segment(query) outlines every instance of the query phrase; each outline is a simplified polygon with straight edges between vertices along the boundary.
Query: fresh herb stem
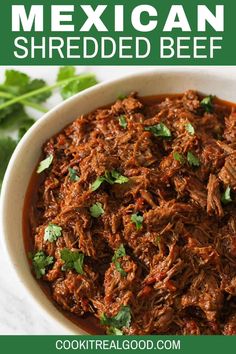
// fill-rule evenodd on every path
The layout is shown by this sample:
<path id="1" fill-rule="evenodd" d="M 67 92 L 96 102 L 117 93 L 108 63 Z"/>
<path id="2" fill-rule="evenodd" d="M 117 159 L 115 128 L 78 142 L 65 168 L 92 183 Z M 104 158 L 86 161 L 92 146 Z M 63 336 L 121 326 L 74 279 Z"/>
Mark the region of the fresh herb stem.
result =
<path id="1" fill-rule="evenodd" d="M 32 108 L 38 111 L 45 113 L 49 112 L 48 111 L 46 108 L 41 105 L 38 104 L 34 102 L 30 102 L 26 100 L 21 100 L 22 104 L 24 104 L 24 105 Z M 16 96 L 12 94 L 0 91 L 0 97 L 9 99 L 13 99 L 17 97 L 18 96 Z"/>
<path id="2" fill-rule="evenodd" d="M 0 105 L 0 110 L 10 106 L 16 103 L 21 102 L 22 102 L 27 99 L 57 88 L 70 83 L 77 80 L 90 78 L 90 77 L 94 75 L 88 74 L 84 74 L 86 75 L 75 76 L 69 79 L 62 80 L 50 86 L 46 86 L 36 90 L 32 91 L 20 96 L 15 97 L 4 103 Z"/>

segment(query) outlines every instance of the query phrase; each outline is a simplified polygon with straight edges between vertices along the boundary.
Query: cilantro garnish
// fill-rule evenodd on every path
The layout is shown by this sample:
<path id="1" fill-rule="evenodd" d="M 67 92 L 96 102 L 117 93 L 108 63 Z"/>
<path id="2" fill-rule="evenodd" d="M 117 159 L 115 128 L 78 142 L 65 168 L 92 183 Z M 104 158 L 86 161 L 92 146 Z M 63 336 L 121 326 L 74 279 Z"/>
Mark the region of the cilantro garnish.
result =
<path id="1" fill-rule="evenodd" d="M 117 171 L 114 170 L 110 172 L 105 172 L 105 175 L 103 176 L 98 177 L 92 184 L 91 187 L 92 191 L 96 191 L 101 185 L 104 182 L 106 182 L 112 185 L 115 184 L 122 184 L 128 182 L 129 180 L 128 178 L 122 175 Z"/>
<path id="2" fill-rule="evenodd" d="M 231 202 L 232 202 L 231 195 L 231 188 L 228 186 L 224 192 L 221 197 L 221 202 L 226 205 L 227 204 Z"/>
<path id="3" fill-rule="evenodd" d="M 197 167 L 201 166 L 200 165 L 200 162 L 197 156 L 193 154 L 193 153 L 189 151 L 187 154 L 187 160 L 190 166 Z"/>
<path id="4" fill-rule="evenodd" d="M 144 219 L 143 216 L 138 213 L 133 214 L 131 216 L 131 220 L 135 225 L 137 230 L 140 230 L 142 228 L 142 224 Z"/>
<path id="5" fill-rule="evenodd" d="M 123 244 L 121 244 L 119 248 L 115 251 L 113 258 L 112 256 L 112 261 L 114 264 L 118 272 L 124 277 L 128 274 L 123 270 L 123 269 L 119 261 L 118 262 L 119 258 L 120 258 L 126 255 L 126 252 Z"/>
<path id="6" fill-rule="evenodd" d="M 45 229 L 44 236 L 44 240 L 47 241 L 52 242 L 57 240 L 62 234 L 62 228 L 60 226 L 53 224 L 49 224 Z"/>
<path id="7" fill-rule="evenodd" d="M 64 83 L 66 84 L 62 86 L 61 91 L 61 95 L 63 99 L 66 99 L 76 94 L 77 93 L 82 91 L 97 84 L 97 82 L 96 78 L 94 74 L 88 74 L 80 75 L 76 76 L 75 69 L 74 67 L 61 67 L 58 74 L 57 81 L 60 82 L 63 80 L 67 80 L 71 78 L 72 79 L 76 77 L 77 79 L 70 82 Z"/>
<path id="8" fill-rule="evenodd" d="M 104 210 L 101 203 L 99 202 L 98 202 L 94 204 L 90 207 L 90 212 L 91 216 L 95 218 L 99 218 L 100 216 L 104 214 Z"/>
<path id="9" fill-rule="evenodd" d="M 74 269 L 78 272 L 76 273 L 82 274 L 84 273 L 83 270 L 84 254 L 77 251 L 70 251 L 70 250 L 66 248 L 60 251 L 61 258 L 64 262 L 62 269 L 64 271 L 72 269 Z"/>
<path id="10" fill-rule="evenodd" d="M 119 124 L 122 128 L 126 129 L 127 127 L 127 121 L 125 116 L 124 115 L 120 115 L 118 118 L 119 122 Z"/>
<path id="11" fill-rule="evenodd" d="M 123 100 L 127 98 L 127 96 L 123 94 L 119 94 L 117 97 L 118 100 Z"/>
<path id="12" fill-rule="evenodd" d="M 200 103 L 203 108 L 204 108 L 206 112 L 211 113 L 213 109 L 213 103 L 212 101 L 214 97 L 211 95 L 210 95 L 206 97 L 200 102 L 202 103 Z"/>
<path id="13" fill-rule="evenodd" d="M 192 124 L 191 123 L 187 123 L 185 126 L 186 131 L 191 135 L 194 135 L 195 134 L 195 130 Z"/>
<path id="14" fill-rule="evenodd" d="M 100 321 L 102 325 L 110 326 L 115 328 L 118 329 L 126 328 L 130 326 L 131 320 L 131 310 L 129 306 L 122 306 L 116 316 L 112 317 L 108 317 L 107 315 L 103 313 L 100 318 Z"/>
<path id="15" fill-rule="evenodd" d="M 174 153 L 173 151 L 173 157 L 174 159 L 182 164 L 186 163 L 185 162 L 185 158 L 184 155 L 180 153 L 175 151 Z"/>
<path id="16" fill-rule="evenodd" d="M 75 182 L 79 180 L 79 176 L 77 175 L 77 171 L 74 169 L 69 167 L 68 169 L 69 173 L 70 180 L 73 182 Z"/>
<path id="17" fill-rule="evenodd" d="M 171 137 L 171 132 L 167 126 L 163 123 L 159 123 L 159 124 L 151 126 L 150 126 L 143 128 L 147 131 L 148 131 L 152 132 L 154 136 L 159 137 Z"/>
<path id="18" fill-rule="evenodd" d="M 37 172 L 39 174 L 41 173 L 48 168 L 49 168 L 53 160 L 53 155 L 49 155 L 47 158 L 41 161 L 38 167 Z"/>
<path id="19" fill-rule="evenodd" d="M 119 329 L 115 327 L 112 326 L 107 329 L 107 334 L 110 335 L 123 335 L 123 332 Z"/>
<path id="20" fill-rule="evenodd" d="M 46 268 L 54 262 L 54 261 L 53 257 L 49 256 L 48 256 L 42 251 L 40 251 L 36 253 L 35 254 L 32 258 L 33 265 L 34 271 L 38 280 L 39 279 L 46 273 Z"/>

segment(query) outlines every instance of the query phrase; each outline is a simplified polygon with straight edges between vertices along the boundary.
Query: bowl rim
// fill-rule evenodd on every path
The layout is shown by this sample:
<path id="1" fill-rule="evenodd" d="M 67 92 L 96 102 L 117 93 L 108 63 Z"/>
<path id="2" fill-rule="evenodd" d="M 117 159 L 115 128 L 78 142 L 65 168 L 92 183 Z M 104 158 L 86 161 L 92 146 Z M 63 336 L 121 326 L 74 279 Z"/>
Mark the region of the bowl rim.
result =
<path id="1" fill-rule="evenodd" d="M 208 72 L 208 68 L 194 67 L 183 68 L 177 67 L 171 70 L 167 67 L 162 67 L 161 70 L 157 68 L 153 70 L 138 72 L 122 76 L 118 79 L 105 81 L 79 93 L 55 106 L 50 111 L 45 114 L 31 127 L 18 144 L 10 160 L 3 180 L 0 201 L 0 229 L 2 249 L 5 254 L 8 264 L 19 280 L 21 285 L 26 291 L 25 291 L 27 298 L 37 309 L 44 316 L 52 323 L 58 324 L 70 334 L 89 334 L 85 331 L 68 319 L 57 309 L 58 316 L 51 313 L 46 310 L 46 306 L 38 299 L 34 298 L 32 288 L 30 284 L 22 278 L 22 273 L 14 265 L 14 261 L 11 252 L 12 247 L 7 237 L 7 224 L 4 218 L 4 206 L 8 198 L 8 181 L 9 177 L 12 173 L 12 168 L 14 165 L 15 161 L 20 155 L 22 149 L 27 143 L 31 134 L 36 131 L 38 127 L 42 125 L 53 117 L 55 113 L 63 107 L 69 106 L 74 102 L 79 102 L 80 98 L 86 95 L 91 95 L 102 89 L 107 89 L 113 85 L 117 85 L 131 79 L 138 79 L 144 77 L 150 77 L 158 75 L 178 75 L 178 76 L 191 74 L 197 76 L 204 71 Z M 222 73 L 216 71 L 209 75 L 213 78 L 222 78 Z M 231 80 L 235 81 L 235 77 L 229 77 L 224 80 Z M 62 315 L 65 320 L 61 321 Z"/>

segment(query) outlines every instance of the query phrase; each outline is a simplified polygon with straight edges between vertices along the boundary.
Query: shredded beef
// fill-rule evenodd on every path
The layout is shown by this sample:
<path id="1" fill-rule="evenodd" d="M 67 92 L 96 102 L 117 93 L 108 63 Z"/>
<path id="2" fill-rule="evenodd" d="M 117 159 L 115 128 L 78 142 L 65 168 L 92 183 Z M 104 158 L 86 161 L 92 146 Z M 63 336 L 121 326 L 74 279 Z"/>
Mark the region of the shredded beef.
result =
<path id="1" fill-rule="evenodd" d="M 132 94 L 108 107 L 99 109 L 77 119 L 45 144 L 43 150 L 44 158 L 53 154 L 53 163 L 43 173 L 34 197 L 31 236 L 34 241 L 34 252 L 43 251 L 46 256 L 53 257 L 53 263 L 46 267 L 43 280 L 51 290 L 51 296 L 63 309 L 79 316 L 95 316 L 99 321 L 102 317 L 113 318 L 123 309 L 129 307 L 132 320 L 121 328 L 124 334 L 217 334 L 236 335 L 236 215 L 235 200 L 236 178 L 236 115 L 233 108 L 214 99 L 211 109 L 205 109 L 201 102 L 202 98 L 197 92 L 189 91 L 183 95 L 164 99 L 144 99 Z M 61 253 L 63 249 L 83 254 L 83 272 L 72 267 L 65 268 Z M 52 240 L 45 240 L 45 230 L 50 223 L 61 227 L 61 236 Z M 91 207 L 96 204 L 102 206 L 102 212 L 97 216 L 91 215 Z M 123 177 L 123 181 L 115 182 L 111 180 L 111 172 Z M 96 190 L 91 187 L 97 178 L 105 178 Z M 164 124 L 165 134 L 155 134 L 154 127 L 160 129 Z M 115 259 L 116 252 L 122 246 L 126 252 Z M 189 160 L 189 152 L 194 155 L 195 164 Z M 70 179 L 70 168 L 78 178 Z M 227 188 L 230 196 L 223 196 Z"/>

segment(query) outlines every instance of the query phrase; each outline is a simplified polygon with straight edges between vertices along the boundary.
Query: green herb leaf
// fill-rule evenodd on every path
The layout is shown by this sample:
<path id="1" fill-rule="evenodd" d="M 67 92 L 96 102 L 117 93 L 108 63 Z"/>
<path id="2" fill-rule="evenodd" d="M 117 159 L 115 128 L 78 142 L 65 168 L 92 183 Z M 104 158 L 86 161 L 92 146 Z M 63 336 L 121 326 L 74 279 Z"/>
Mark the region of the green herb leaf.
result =
<path id="1" fill-rule="evenodd" d="M 195 134 L 195 130 L 191 123 L 187 123 L 185 126 L 186 130 L 190 135 L 194 135 Z"/>
<path id="2" fill-rule="evenodd" d="M 53 242 L 57 240 L 62 234 L 62 228 L 60 226 L 53 224 L 49 224 L 46 228 L 44 234 L 44 240 L 46 241 Z"/>
<path id="3" fill-rule="evenodd" d="M 7 166 L 12 154 L 14 151 L 17 144 L 12 138 L 8 137 L 0 137 L 0 190 L 4 176 Z"/>
<path id="4" fill-rule="evenodd" d="M 139 230 L 142 228 L 142 224 L 144 219 L 143 216 L 142 216 L 138 213 L 134 213 L 136 214 L 132 214 L 131 217 L 131 221 L 136 225 L 136 229 Z"/>
<path id="5" fill-rule="evenodd" d="M 106 314 L 102 314 L 100 321 L 102 325 L 111 326 L 120 329 L 124 327 L 129 327 L 131 322 L 131 310 L 129 306 L 122 306 L 120 309 L 120 310 L 116 316 L 112 317 L 107 317 Z"/>
<path id="6" fill-rule="evenodd" d="M 110 335 L 123 335 L 123 332 L 119 329 L 115 327 L 112 327 L 112 326 L 107 329 L 107 334 Z"/>
<path id="7" fill-rule="evenodd" d="M 127 98 L 127 96 L 123 94 L 119 94 L 117 97 L 118 100 L 123 100 Z"/>
<path id="8" fill-rule="evenodd" d="M 39 174 L 48 168 L 49 168 L 53 160 L 53 155 L 49 155 L 45 160 L 41 161 L 38 167 L 37 172 Z"/>
<path id="9" fill-rule="evenodd" d="M 175 151 L 173 154 L 173 157 L 174 159 L 182 164 L 186 163 L 185 162 L 185 158 L 183 154 L 179 154 L 181 153 Z"/>
<path id="10" fill-rule="evenodd" d="M 167 126 L 165 124 L 161 123 L 159 123 L 159 124 L 147 127 L 145 127 L 145 130 L 148 131 L 152 132 L 156 137 L 171 137 L 171 133 Z"/>
<path id="11" fill-rule="evenodd" d="M 200 162 L 197 156 L 195 156 L 192 152 L 188 152 L 187 155 L 187 160 L 190 166 L 198 167 L 200 166 Z"/>
<path id="12" fill-rule="evenodd" d="M 5 80 L 4 84 L 5 86 L 14 87 L 18 89 L 18 91 L 20 87 L 25 87 L 30 81 L 30 79 L 28 75 L 22 72 L 15 70 L 6 70 L 5 73 Z"/>
<path id="13" fill-rule="evenodd" d="M 227 204 L 231 202 L 232 202 L 231 195 L 231 188 L 228 186 L 225 191 L 222 195 L 221 198 L 221 202 L 226 205 Z"/>
<path id="14" fill-rule="evenodd" d="M 112 256 L 112 261 L 114 264 L 117 270 L 124 278 L 127 274 L 123 269 L 119 261 L 118 262 L 119 258 L 120 258 L 126 255 L 126 252 L 123 244 L 121 244 L 119 248 L 115 251 L 113 258 Z"/>
<path id="15" fill-rule="evenodd" d="M 118 118 L 119 122 L 119 124 L 122 128 L 126 129 L 127 127 L 127 121 L 125 116 L 124 115 L 120 115 Z"/>
<path id="16" fill-rule="evenodd" d="M 73 182 L 79 181 L 79 176 L 77 175 L 77 171 L 74 169 L 69 167 L 68 169 L 69 173 L 70 180 Z"/>
<path id="17" fill-rule="evenodd" d="M 76 68 L 72 66 L 66 66 L 64 67 L 60 67 L 57 77 L 57 82 L 73 77 L 76 75 Z"/>
<path id="18" fill-rule="evenodd" d="M 111 172 L 109 177 L 107 177 L 109 181 L 108 183 L 113 184 L 123 184 L 128 182 L 129 181 L 128 177 L 121 175 L 118 171 L 114 170 L 112 171 Z"/>
<path id="19" fill-rule="evenodd" d="M 31 127 L 35 122 L 35 120 L 31 118 L 28 118 L 21 122 L 18 132 L 18 140 L 20 140 Z"/>
<path id="20" fill-rule="evenodd" d="M 205 111 L 209 113 L 212 112 L 213 108 L 213 103 L 212 101 L 214 97 L 211 95 L 210 95 L 206 97 L 201 101 L 200 105 L 201 103 L 201 105 L 205 110 Z"/>
<path id="21" fill-rule="evenodd" d="M 64 271 L 72 269 L 74 269 L 78 272 L 76 273 L 82 274 L 84 273 L 83 270 L 84 254 L 81 253 L 76 251 L 77 252 L 70 251 L 70 250 L 66 248 L 60 251 L 61 258 L 64 262 L 64 266 L 63 264 L 62 269 Z"/>
<path id="22" fill-rule="evenodd" d="M 94 191 L 98 189 L 104 181 L 112 185 L 115 184 L 121 184 L 126 183 L 130 180 L 128 178 L 122 175 L 117 171 L 114 170 L 110 172 L 106 172 L 104 176 L 101 176 L 96 179 L 91 186 L 92 191 Z"/>
<path id="23" fill-rule="evenodd" d="M 53 257 L 49 256 L 46 255 L 43 251 L 39 251 L 34 255 L 32 259 L 34 271 L 38 280 L 39 279 L 46 273 L 46 268 L 54 262 L 54 261 Z"/>
<path id="24" fill-rule="evenodd" d="M 29 84 L 25 86 L 21 93 L 23 94 L 35 91 L 39 89 L 47 87 L 47 83 L 43 80 L 39 79 L 33 79 Z M 34 96 L 30 98 L 29 99 L 30 102 L 34 102 L 39 103 L 44 102 L 52 95 L 52 91 L 50 90 L 44 92 Z"/>
<path id="25" fill-rule="evenodd" d="M 80 92 L 97 84 L 97 82 L 96 78 L 94 74 L 89 74 L 85 75 L 78 75 L 78 76 L 77 80 L 74 80 L 63 87 L 62 87 L 61 91 L 61 95 L 63 99 L 66 99 Z"/>
<path id="26" fill-rule="evenodd" d="M 94 204 L 90 207 L 90 212 L 91 216 L 95 218 L 99 218 L 100 216 L 104 214 L 104 210 L 101 203 L 98 202 Z"/>
<path id="27" fill-rule="evenodd" d="M 95 180 L 96 181 L 92 183 L 91 187 L 92 191 L 96 191 L 101 185 L 105 180 L 104 177 L 101 176 L 99 177 Z"/>

